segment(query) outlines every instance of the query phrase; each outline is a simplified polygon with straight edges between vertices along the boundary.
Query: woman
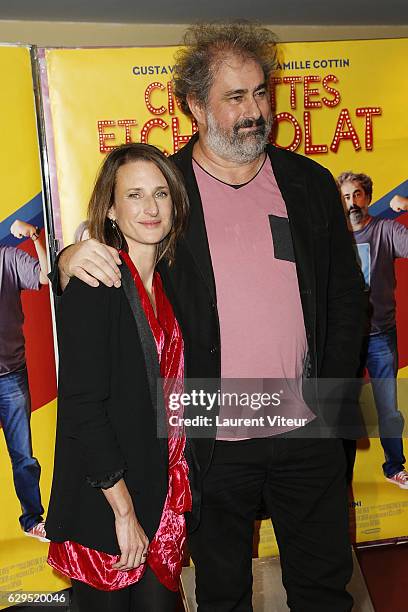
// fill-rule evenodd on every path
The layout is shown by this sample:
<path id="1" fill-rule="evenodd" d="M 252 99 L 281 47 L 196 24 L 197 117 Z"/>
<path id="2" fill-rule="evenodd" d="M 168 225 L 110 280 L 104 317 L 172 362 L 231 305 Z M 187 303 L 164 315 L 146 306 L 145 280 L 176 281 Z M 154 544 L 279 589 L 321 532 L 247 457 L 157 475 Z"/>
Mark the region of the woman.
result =
<path id="1" fill-rule="evenodd" d="M 122 260 L 122 285 L 119 289 L 102 286 L 93 289 L 76 278 L 72 278 L 59 302 L 57 322 L 60 360 L 58 414 L 54 476 L 45 532 L 51 540 L 48 561 L 51 566 L 71 578 L 75 597 L 82 612 L 172 611 L 176 604 L 185 532 L 184 512 L 191 509 L 191 497 L 184 454 L 185 437 L 173 428 L 168 440 L 165 394 L 181 391 L 183 375 L 183 342 L 181 332 L 154 266 L 163 258 L 171 265 L 177 240 L 185 226 L 188 207 L 187 194 L 177 169 L 159 150 L 148 145 L 130 144 L 115 149 L 104 161 L 89 203 L 88 226 L 90 236 L 118 249 Z"/>

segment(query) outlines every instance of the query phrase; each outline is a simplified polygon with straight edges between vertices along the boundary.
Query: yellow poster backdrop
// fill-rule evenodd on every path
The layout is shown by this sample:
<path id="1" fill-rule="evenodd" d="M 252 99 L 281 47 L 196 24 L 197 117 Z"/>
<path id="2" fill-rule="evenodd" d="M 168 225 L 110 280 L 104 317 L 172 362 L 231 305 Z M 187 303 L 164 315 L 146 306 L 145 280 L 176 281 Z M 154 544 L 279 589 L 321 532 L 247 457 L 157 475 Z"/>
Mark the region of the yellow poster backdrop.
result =
<path id="1" fill-rule="evenodd" d="M 311 157 L 330 169 L 335 176 L 348 169 L 370 175 L 374 180 L 373 211 L 387 217 L 391 196 L 399 190 L 407 188 L 406 146 L 408 134 L 406 103 L 408 91 L 405 62 L 408 50 L 408 39 L 395 40 L 355 41 L 280 44 L 278 49 L 277 68 L 270 84 L 272 102 L 276 119 L 273 140 L 277 145 Z M 156 145 L 170 154 L 177 151 L 193 134 L 195 127 L 181 112 L 173 95 L 172 80 L 175 47 L 155 48 L 51 49 L 43 52 L 43 88 L 49 96 L 47 134 L 55 163 L 55 179 L 53 187 L 53 204 L 56 216 L 56 233 L 62 244 L 69 244 L 79 223 L 85 218 L 87 203 L 99 165 L 107 151 L 123 142 L 140 141 Z M 386 482 L 381 469 L 383 458 L 379 440 L 366 440 L 358 452 L 351 505 L 351 530 L 357 543 L 408 536 L 408 493 Z M 400 378 L 408 375 L 408 334 L 399 314 L 398 331 L 402 344 Z M 268 523 L 264 522 L 261 529 L 260 555 L 276 552 L 276 543 Z M 407 266 L 398 272 L 406 284 Z M 401 384 L 400 402 L 408 400 Z M 397 293 L 399 313 L 404 298 Z M 364 393 L 370 393 L 368 385 Z"/>
<path id="2" fill-rule="evenodd" d="M 122 142 L 141 141 L 154 144 L 171 154 L 188 141 L 193 132 L 192 122 L 182 114 L 173 95 L 172 86 L 173 57 L 175 48 L 94 49 L 76 49 L 46 50 L 45 55 L 46 60 L 56 165 L 56 171 L 61 218 L 63 243 L 71 243 L 76 228 L 85 215 L 87 201 L 91 192 L 97 170 L 105 153 Z"/>
<path id="3" fill-rule="evenodd" d="M 0 206 L 0 248 L 19 248 L 36 258 L 32 240 L 19 240 L 10 234 L 10 226 L 17 219 L 39 227 L 44 239 L 44 224 L 41 179 L 30 52 L 28 47 L 0 46 L 0 70 L 2 86 L 2 94 L 0 98 L 0 112 L 2 119 L 2 145 L 0 149 L 0 168 L 2 191 Z M 55 432 L 56 396 L 55 366 L 49 293 L 48 287 L 42 287 L 40 291 L 22 291 L 22 302 L 25 319 L 24 328 L 26 355 L 31 401 L 31 427 L 33 451 L 41 466 L 40 488 L 43 506 L 47 508 L 51 483 Z M 67 584 L 52 572 L 46 561 L 48 545 L 24 535 L 18 520 L 22 512 L 14 487 L 10 456 L 2 431 L 0 435 L 0 480 L 1 502 L 0 545 L 0 609 L 19 602 L 19 592 L 41 592 L 44 598 L 46 592 L 62 590 Z M 1 395 L 1 415 L 7 416 L 4 401 L 6 397 Z M 9 602 L 7 592 L 17 592 Z"/>

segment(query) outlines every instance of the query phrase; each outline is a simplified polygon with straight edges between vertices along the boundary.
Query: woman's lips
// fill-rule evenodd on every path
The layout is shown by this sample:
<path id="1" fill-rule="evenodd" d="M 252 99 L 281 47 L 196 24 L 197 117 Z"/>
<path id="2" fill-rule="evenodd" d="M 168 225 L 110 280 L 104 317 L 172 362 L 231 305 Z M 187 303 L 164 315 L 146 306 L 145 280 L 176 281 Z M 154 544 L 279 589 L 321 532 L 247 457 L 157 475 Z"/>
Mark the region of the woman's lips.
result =
<path id="1" fill-rule="evenodd" d="M 160 225 L 161 221 L 160 220 L 158 221 L 144 221 L 138 222 L 145 227 L 150 228 L 154 228 Z"/>

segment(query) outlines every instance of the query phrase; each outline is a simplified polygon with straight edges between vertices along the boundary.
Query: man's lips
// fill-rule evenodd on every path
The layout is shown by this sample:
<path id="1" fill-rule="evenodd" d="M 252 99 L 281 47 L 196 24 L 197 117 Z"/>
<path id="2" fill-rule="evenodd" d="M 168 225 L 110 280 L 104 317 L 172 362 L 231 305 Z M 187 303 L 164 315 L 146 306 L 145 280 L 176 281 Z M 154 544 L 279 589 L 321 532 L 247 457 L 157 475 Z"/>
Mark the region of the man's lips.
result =
<path id="1" fill-rule="evenodd" d="M 264 126 L 261 126 L 253 125 L 251 126 L 242 126 L 238 128 L 238 132 L 251 133 L 263 133 L 264 130 Z"/>

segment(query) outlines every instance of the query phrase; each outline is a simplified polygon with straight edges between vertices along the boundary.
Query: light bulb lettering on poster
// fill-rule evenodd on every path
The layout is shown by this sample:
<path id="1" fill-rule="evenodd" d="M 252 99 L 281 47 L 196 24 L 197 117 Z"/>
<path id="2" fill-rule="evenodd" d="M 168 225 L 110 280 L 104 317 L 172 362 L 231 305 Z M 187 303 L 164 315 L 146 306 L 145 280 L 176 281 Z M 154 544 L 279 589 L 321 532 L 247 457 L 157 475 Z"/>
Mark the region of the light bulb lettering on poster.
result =
<path id="1" fill-rule="evenodd" d="M 303 145 L 304 153 L 309 156 L 331 152 L 337 153 L 342 141 L 350 141 L 356 152 L 363 147 L 367 151 L 372 151 L 374 147 L 374 118 L 382 115 L 382 108 L 371 99 L 371 104 L 351 107 L 343 105 L 341 70 L 350 68 L 350 59 L 298 60 L 277 62 L 275 70 L 269 81 L 271 107 L 274 112 L 274 129 L 271 135 L 271 142 L 277 146 L 295 152 Z M 158 138 L 152 133 L 154 129 L 164 130 L 169 147 L 162 149 L 167 155 L 175 153 L 186 143 L 197 130 L 196 122 L 192 118 L 188 134 L 181 134 L 179 116 L 182 111 L 174 94 L 172 77 L 175 67 L 171 65 L 132 66 L 132 72 L 135 77 L 156 77 L 144 88 L 143 101 L 150 118 L 141 124 L 138 117 L 101 119 L 97 121 L 99 147 L 100 153 L 107 153 L 115 148 L 118 143 L 128 143 L 132 142 L 155 143 Z M 332 125 L 328 130 L 324 142 L 317 143 L 313 139 L 313 129 L 320 120 L 322 112 L 328 109 L 337 109 L 336 113 L 329 114 Z M 337 69 L 331 72 L 324 71 L 328 67 Z M 305 72 L 301 77 L 298 71 Z M 316 73 L 316 69 L 320 69 L 320 74 Z"/>

